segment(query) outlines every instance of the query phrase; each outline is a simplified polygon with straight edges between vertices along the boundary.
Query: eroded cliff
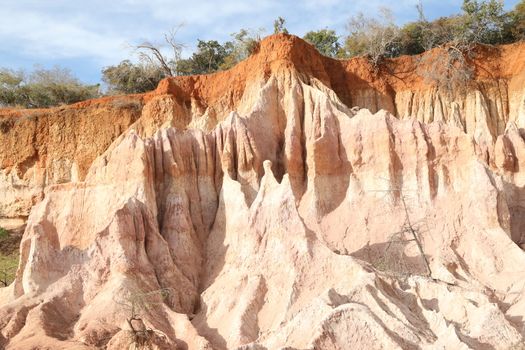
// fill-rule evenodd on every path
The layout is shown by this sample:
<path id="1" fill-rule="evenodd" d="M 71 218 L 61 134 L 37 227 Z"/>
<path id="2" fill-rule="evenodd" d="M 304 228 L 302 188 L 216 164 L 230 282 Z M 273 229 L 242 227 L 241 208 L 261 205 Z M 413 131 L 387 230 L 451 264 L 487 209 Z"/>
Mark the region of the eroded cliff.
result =
<path id="1" fill-rule="evenodd" d="M 439 91 L 416 74 L 417 58 L 405 57 L 387 62 L 388 72 L 374 72 L 364 60 L 336 61 L 321 56 L 310 46 L 294 36 L 278 35 L 263 40 L 257 53 L 231 70 L 208 76 L 182 77 L 164 80 L 154 93 L 93 101 L 27 116 L 8 110 L 0 120 L 3 140 L 0 214 L 5 217 L 29 216 L 21 247 L 21 261 L 14 284 L 0 291 L 0 343 L 11 350 L 37 347 L 49 349 L 127 348 L 131 340 L 129 319 L 137 316 L 148 330 L 151 345 L 159 348 L 220 349 L 326 349 L 509 348 L 521 344 L 525 335 L 523 289 L 525 263 L 522 210 L 524 197 L 523 182 L 525 102 L 522 44 L 481 51 L 475 56 L 476 78 L 469 91 Z M 150 299 L 134 305 L 136 295 L 148 295 Z M 166 299 L 150 292 L 168 290 Z"/>

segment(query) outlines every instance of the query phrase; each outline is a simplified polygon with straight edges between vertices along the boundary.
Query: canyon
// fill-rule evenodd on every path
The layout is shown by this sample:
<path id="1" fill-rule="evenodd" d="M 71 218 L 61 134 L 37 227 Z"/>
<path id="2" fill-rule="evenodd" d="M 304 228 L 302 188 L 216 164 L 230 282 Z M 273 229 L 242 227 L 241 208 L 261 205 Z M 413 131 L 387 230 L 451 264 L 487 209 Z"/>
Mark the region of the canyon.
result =
<path id="1" fill-rule="evenodd" d="M 471 60 L 473 79 L 464 89 L 443 89 L 423 77 L 433 58 L 446 54 L 438 49 L 416 56 L 387 59 L 380 68 L 373 68 L 366 59 L 336 60 L 322 56 L 312 46 L 295 36 L 279 34 L 263 39 L 254 54 L 230 70 L 209 75 L 173 77 L 163 80 L 155 91 L 145 94 L 109 97 L 43 110 L 0 109 L 0 225 L 25 225 L 15 282 L 0 291 L 0 346 L 9 349 L 126 349 L 141 340 L 154 349 L 522 349 L 525 335 L 525 60 L 525 43 L 476 49 Z"/>

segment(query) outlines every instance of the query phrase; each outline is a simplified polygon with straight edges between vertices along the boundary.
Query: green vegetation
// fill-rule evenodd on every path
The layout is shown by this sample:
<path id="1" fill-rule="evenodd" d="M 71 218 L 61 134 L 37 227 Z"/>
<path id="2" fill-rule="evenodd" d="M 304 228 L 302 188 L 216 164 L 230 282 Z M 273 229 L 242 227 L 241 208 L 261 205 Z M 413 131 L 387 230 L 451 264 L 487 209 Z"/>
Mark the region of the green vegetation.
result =
<path id="1" fill-rule="evenodd" d="M 274 22 L 274 34 L 284 33 L 285 34 L 290 34 L 285 26 L 286 20 L 282 17 L 279 16 Z"/>
<path id="2" fill-rule="evenodd" d="M 341 46 L 339 42 L 339 38 L 334 30 L 324 29 L 320 30 L 307 32 L 303 39 L 310 43 L 322 54 L 326 56 L 332 57 L 336 57 L 340 54 Z"/>
<path id="3" fill-rule="evenodd" d="M 316 47 L 323 55 L 336 58 L 367 57 L 374 68 L 379 69 L 385 59 L 402 55 L 416 55 L 437 47 L 443 48 L 446 54 L 427 64 L 436 68 L 428 78 L 440 85 L 464 85 L 471 77 L 467 62 L 472 57 L 474 47 L 478 45 L 492 45 L 510 43 L 525 39 L 525 0 L 521 0 L 511 11 L 504 12 L 502 0 L 463 0 L 461 13 L 429 21 L 425 16 L 421 0 L 417 8 L 419 15 L 417 19 L 402 26 L 397 25 L 390 10 L 383 8 L 375 18 L 359 14 L 350 18 L 347 24 L 347 34 L 340 36 L 332 29 L 311 30 L 304 35 L 304 39 Z M 254 31 L 243 29 L 231 35 L 232 39 L 222 43 L 215 40 L 198 40 L 195 51 L 189 58 L 182 58 L 182 51 L 185 46 L 175 38 L 180 26 L 165 35 L 162 43 L 156 44 L 145 41 L 133 47 L 138 60 L 124 60 L 117 64 L 106 67 L 102 70 L 102 79 L 106 86 L 105 94 L 141 93 L 155 89 L 161 79 L 171 76 L 199 74 L 205 74 L 228 69 L 257 51 L 262 30 Z M 52 69 L 37 68 L 31 73 L 0 68 L 0 106 L 10 106 L 30 108 L 46 107 L 72 103 L 99 96 L 100 92 L 99 86 L 82 84 L 66 69 L 57 67 Z M 273 23 L 273 33 L 288 33 L 285 18 L 279 17 Z"/>
<path id="4" fill-rule="evenodd" d="M 51 69 L 37 68 L 30 73 L 0 68 L 0 106 L 8 106 L 29 108 L 48 107 L 64 104 L 69 104 L 99 96 L 99 85 L 85 85 L 75 78 L 68 69 L 56 67 Z"/>
<path id="5" fill-rule="evenodd" d="M 18 248 L 20 240 L 20 235 L 12 235 L 5 229 L 0 227 L 0 288 L 8 285 L 14 280 L 16 272 L 18 265 L 19 257 Z"/>
<path id="6" fill-rule="evenodd" d="M 131 292 L 122 299 L 120 300 L 114 299 L 115 303 L 120 305 L 128 314 L 126 320 L 129 329 L 130 341 L 129 347 L 135 349 L 151 349 L 154 342 L 153 339 L 160 340 L 158 335 L 156 330 L 147 327 L 142 318 L 145 314 L 151 312 L 151 310 L 165 303 L 172 296 L 172 290 L 168 288 L 162 288 L 164 289 L 155 290 L 148 292 L 139 291 Z"/>
<path id="7" fill-rule="evenodd" d="M 15 277 L 16 271 L 18 266 L 19 258 L 18 254 L 13 253 L 8 255 L 3 255 L 5 254 L 0 253 L 0 288 L 7 286 L 12 283 Z"/>
<path id="8" fill-rule="evenodd" d="M 525 0 L 521 0 L 516 6 L 513 11 L 508 14 L 508 20 L 506 24 L 505 31 L 508 36 L 509 41 L 525 40 Z"/>
<path id="9" fill-rule="evenodd" d="M 198 40 L 197 49 L 189 59 L 179 61 L 178 65 L 179 71 L 182 75 L 201 74 L 217 71 L 225 61 L 226 57 L 231 54 L 232 48 L 230 44 L 226 45 L 221 45 L 218 41 L 214 40 L 206 41 Z"/>
<path id="10" fill-rule="evenodd" d="M 0 228 L 0 240 L 7 238 L 9 234 L 7 230 L 1 227 Z"/>
<path id="11" fill-rule="evenodd" d="M 224 46 L 226 47 L 228 54 L 224 59 L 219 68 L 220 70 L 224 70 L 232 68 L 235 65 L 257 51 L 258 49 L 261 36 L 264 31 L 262 28 L 256 31 L 252 31 L 245 29 L 241 29 L 239 32 L 231 34 L 232 40 L 225 43 Z"/>
<path id="12" fill-rule="evenodd" d="M 105 67 L 102 71 L 102 80 L 106 83 L 109 88 L 108 94 L 125 94 L 140 93 L 153 90 L 157 87 L 159 81 L 167 76 L 158 66 L 150 63 L 141 63 L 135 64 L 128 60 L 125 60 L 114 66 Z"/>
<path id="13" fill-rule="evenodd" d="M 479 44 L 485 44 L 490 45 L 508 43 L 523 39 L 521 28 L 525 25 L 523 13 L 524 0 L 512 11 L 505 13 L 503 9 L 503 2 L 496 0 L 479 1 L 475 0 L 463 0 L 462 13 L 448 17 L 442 17 L 430 22 L 426 19 L 421 2 L 417 7 L 419 15 L 418 21 L 410 22 L 401 27 L 397 26 L 388 10 L 382 10 L 380 16 L 375 18 L 365 16 L 361 14 L 351 18 L 348 25 L 349 34 L 346 38 L 344 48 L 346 57 L 361 55 L 369 57 L 373 65 L 378 65 L 382 59 L 389 57 L 395 57 L 403 54 L 414 55 L 436 47 L 451 47 L 464 53 L 468 53 L 473 47 Z"/>
<path id="14" fill-rule="evenodd" d="M 336 58 L 348 58 L 356 56 L 366 56 L 374 68 L 379 69 L 385 59 L 402 55 L 416 55 L 437 47 L 444 48 L 444 55 L 426 64 L 435 68 L 428 72 L 422 72 L 425 77 L 432 80 L 440 86 L 455 87 L 466 85 L 471 78 L 471 72 L 467 63 L 472 56 L 474 47 L 479 44 L 490 45 L 509 43 L 525 39 L 525 0 L 521 1 L 512 11 L 504 12 L 502 0 L 464 0 L 461 13 L 447 17 L 443 17 L 430 21 L 426 19 L 421 1 L 417 7 L 419 15 L 417 20 L 407 23 L 401 27 L 396 24 L 391 11 L 386 8 L 381 9 L 378 16 L 372 17 L 358 14 L 350 18 L 347 25 L 347 36 L 340 36 L 333 30 L 327 28 L 307 32 L 303 38 L 312 44 L 323 55 Z M 175 75 L 205 74 L 230 68 L 256 51 L 260 36 L 242 28 L 238 33 L 232 34 L 232 40 L 222 43 L 215 40 L 204 41 L 198 40 L 196 51 L 188 58 L 180 59 L 180 45 L 171 34 L 167 41 L 175 54 L 171 57 L 164 57 L 160 52 L 161 47 L 150 44 L 139 46 L 142 50 L 142 58 L 147 57 L 149 62 L 157 67 L 155 78 L 149 84 L 139 84 L 139 90 L 128 87 L 137 80 L 134 76 L 145 70 L 128 68 L 129 60 L 123 73 L 133 76 L 125 79 L 126 87 L 120 87 L 106 76 L 115 67 L 108 67 L 103 72 L 105 81 L 110 87 L 110 91 L 144 91 L 163 77 Z M 273 33 L 288 33 L 285 18 L 279 17 L 273 23 Z"/>
<path id="15" fill-rule="evenodd" d="M 187 59 L 181 59 L 181 51 L 184 46 L 175 39 L 176 29 L 165 36 L 165 43 L 161 45 L 156 45 L 146 42 L 136 46 L 139 62 L 135 64 L 126 59 L 115 66 L 105 67 L 102 71 L 102 78 L 108 88 L 108 93 L 113 94 L 138 93 L 153 90 L 163 78 L 170 76 L 183 75 L 205 74 L 228 69 L 246 58 L 257 50 L 263 28 L 255 32 L 243 28 L 239 32 L 231 34 L 232 39 L 222 44 L 215 40 L 198 40 L 196 51 Z M 164 55 L 163 51 L 170 51 L 172 55 Z"/>

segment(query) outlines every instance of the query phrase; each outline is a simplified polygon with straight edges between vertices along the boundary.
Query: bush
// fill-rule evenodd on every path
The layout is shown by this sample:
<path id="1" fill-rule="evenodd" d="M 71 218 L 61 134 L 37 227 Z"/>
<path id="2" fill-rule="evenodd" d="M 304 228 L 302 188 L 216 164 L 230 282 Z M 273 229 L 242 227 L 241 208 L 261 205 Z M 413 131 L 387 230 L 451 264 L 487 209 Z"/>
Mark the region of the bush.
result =
<path id="1" fill-rule="evenodd" d="M 76 78 L 71 73 L 68 69 L 57 67 L 50 69 L 37 68 L 32 73 L 28 74 L 23 71 L 15 71 L 7 69 L 0 69 L 0 105 L 14 107 L 37 108 L 54 106 L 73 103 L 99 96 L 99 85 L 87 85 L 83 84 Z"/>
<path id="2" fill-rule="evenodd" d="M 508 13 L 505 31 L 506 37 L 509 42 L 523 40 L 525 39 L 525 0 L 521 0 L 515 7 L 514 10 Z"/>
<path id="3" fill-rule="evenodd" d="M 308 32 L 303 38 L 308 42 L 312 44 L 320 53 L 326 56 L 332 57 L 336 57 L 339 53 L 341 49 L 341 46 L 338 40 L 339 39 L 334 30 L 322 29 L 324 30 L 312 31 Z"/>
<path id="4" fill-rule="evenodd" d="M 366 17 L 361 13 L 356 16 L 351 18 L 347 26 L 350 33 L 345 42 L 345 49 L 346 53 L 349 57 L 358 56 L 366 56 L 374 67 L 377 68 L 384 58 L 398 56 L 399 29 L 395 24 L 390 10 L 383 8 L 381 9 L 379 19 Z"/>
<path id="5" fill-rule="evenodd" d="M 8 237 L 8 231 L 4 228 L 0 227 L 0 240 Z"/>
<path id="6" fill-rule="evenodd" d="M 223 45 L 229 53 L 224 59 L 219 68 L 222 70 L 230 69 L 238 63 L 253 54 L 258 49 L 260 41 L 260 35 L 263 31 L 263 28 L 255 32 L 245 29 L 241 29 L 239 32 L 231 34 L 233 40 L 227 42 Z"/>
<path id="7" fill-rule="evenodd" d="M 466 43 L 498 44 L 502 42 L 504 26 L 504 21 L 503 2 L 496 0 L 488 0 L 479 2 L 476 0 L 464 0 L 462 7 L 463 13 L 461 22 L 456 35 L 455 41 L 462 41 Z"/>
<path id="8" fill-rule="evenodd" d="M 423 39 L 424 33 L 424 26 L 422 22 L 411 22 L 402 27 L 399 34 L 399 53 L 401 54 L 414 55 L 419 54 L 425 51 L 425 47 Z"/>
<path id="9" fill-rule="evenodd" d="M 226 57 L 232 53 L 233 48 L 231 44 L 222 46 L 218 41 L 214 40 L 207 41 L 199 40 L 198 39 L 197 50 L 189 59 L 183 59 L 178 62 L 177 69 L 181 75 L 201 74 L 205 74 L 217 71 L 225 61 Z"/>
<path id="10" fill-rule="evenodd" d="M 109 93 L 112 94 L 118 93 L 118 94 L 141 93 L 148 91 L 154 90 L 162 79 L 166 77 L 165 73 L 158 65 L 143 63 L 134 64 L 128 60 L 124 60 L 116 66 L 111 66 L 107 67 L 102 70 L 102 80 L 107 84 Z"/>
<path id="11" fill-rule="evenodd" d="M 279 16 L 275 21 L 274 19 L 274 34 L 278 34 L 281 33 L 287 34 L 289 33 L 286 27 L 285 26 L 286 20 L 282 17 Z"/>
<path id="12" fill-rule="evenodd" d="M 15 277 L 19 259 L 18 254 L 3 255 L 0 251 L 0 288 L 8 286 L 14 279 Z"/>

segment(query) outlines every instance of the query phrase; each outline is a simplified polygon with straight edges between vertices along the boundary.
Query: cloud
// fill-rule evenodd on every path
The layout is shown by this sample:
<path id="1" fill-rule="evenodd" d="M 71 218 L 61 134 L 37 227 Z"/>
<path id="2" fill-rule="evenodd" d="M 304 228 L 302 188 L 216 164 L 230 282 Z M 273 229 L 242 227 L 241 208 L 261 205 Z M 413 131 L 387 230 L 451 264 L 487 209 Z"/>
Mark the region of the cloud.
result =
<path id="1" fill-rule="evenodd" d="M 105 62 L 119 57 L 119 52 L 127 38 L 114 31 L 110 32 L 98 29 L 94 26 L 86 25 L 85 19 L 72 13 L 69 18 L 61 18 L 48 11 L 42 12 L 26 9 L 21 9 L 14 7 L 5 7 L 2 12 L 2 20 L 0 24 L 0 40 L 3 44 L 3 50 L 7 49 L 21 56 L 45 59 L 54 58 L 58 59 L 89 56 Z"/>

